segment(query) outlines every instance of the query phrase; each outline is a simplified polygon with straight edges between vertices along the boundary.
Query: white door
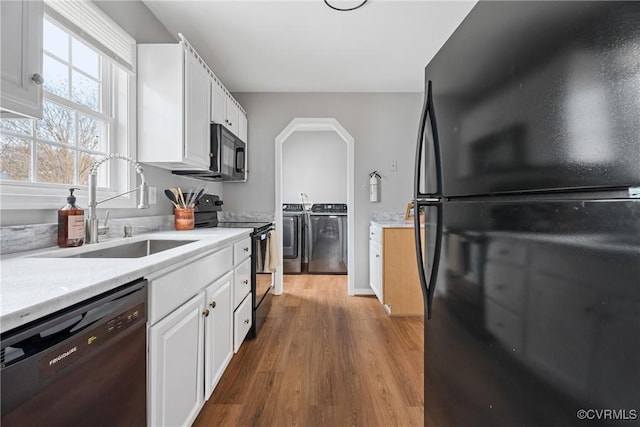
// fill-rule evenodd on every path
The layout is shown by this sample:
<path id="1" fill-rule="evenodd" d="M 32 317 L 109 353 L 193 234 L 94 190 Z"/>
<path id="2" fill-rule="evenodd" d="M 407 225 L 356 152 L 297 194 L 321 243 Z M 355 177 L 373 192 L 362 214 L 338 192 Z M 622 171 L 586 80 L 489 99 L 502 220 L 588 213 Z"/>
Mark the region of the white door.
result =
<path id="1" fill-rule="evenodd" d="M 212 79 L 211 84 L 211 121 L 215 123 L 225 125 L 227 96 L 224 89 L 218 81 Z"/>
<path id="2" fill-rule="evenodd" d="M 206 308 L 209 312 L 205 322 L 205 401 L 210 396 L 233 356 L 233 324 L 232 287 L 233 273 L 230 272 L 211 285 L 206 290 Z"/>
<path id="3" fill-rule="evenodd" d="M 370 241 L 369 252 L 370 282 L 370 286 L 382 304 L 384 303 L 383 299 L 382 268 L 382 248 L 380 244 Z"/>
<path id="4" fill-rule="evenodd" d="M 210 164 L 210 94 L 210 78 L 206 70 L 193 55 L 185 51 L 185 101 L 185 143 L 184 150 L 185 162 L 208 169 Z"/>
<path id="5" fill-rule="evenodd" d="M 182 426 L 191 425 L 203 405 L 203 360 L 204 316 L 204 293 L 200 293 L 149 329 L 149 391 L 150 414 L 149 426 Z"/>
<path id="6" fill-rule="evenodd" d="M 226 116 L 227 121 L 226 123 L 228 128 L 234 135 L 239 136 L 239 131 L 238 133 L 239 125 L 239 119 L 240 111 L 238 107 L 235 103 L 233 99 L 229 96 L 227 97 Z"/>

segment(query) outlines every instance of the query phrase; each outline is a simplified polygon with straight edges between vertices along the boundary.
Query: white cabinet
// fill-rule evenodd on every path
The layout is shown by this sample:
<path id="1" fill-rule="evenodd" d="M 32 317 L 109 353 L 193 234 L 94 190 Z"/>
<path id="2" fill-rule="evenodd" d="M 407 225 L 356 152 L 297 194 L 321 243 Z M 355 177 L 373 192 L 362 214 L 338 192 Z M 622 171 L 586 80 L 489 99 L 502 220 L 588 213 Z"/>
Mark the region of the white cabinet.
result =
<path id="1" fill-rule="evenodd" d="M 382 248 L 380 244 L 370 241 L 369 248 L 370 286 L 381 303 L 383 302 L 382 287 Z"/>
<path id="2" fill-rule="evenodd" d="M 210 118 L 212 122 L 220 124 L 224 126 L 243 141 L 247 143 L 247 118 L 246 113 L 235 99 L 230 94 L 217 77 L 214 77 L 211 83 L 211 114 Z"/>
<path id="3" fill-rule="evenodd" d="M 247 259 L 235 268 L 234 276 L 234 308 L 238 306 L 248 294 L 251 290 L 251 259 Z"/>
<path id="4" fill-rule="evenodd" d="M 252 325 L 252 307 L 253 303 L 251 295 L 251 265 L 252 243 L 251 238 L 247 238 L 238 242 L 233 245 L 234 259 L 234 295 L 233 299 L 234 317 L 234 352 L 238 351 L 248 332 Z"/>
<path id="5" fill-rule="evenodd" d="M 209 114 L 210 102 L 209 98 L 210 78 L 206 68 L 203 65 L 191 52 L 185 52 L 185 79 L 184 84 L 185 102 L 185 158 L 190 162 L 200 164 L 207 166 L 210 164 L 210 127 Z"/>
<path id="6" fill-rule="evenodd" d="M 224 371 L 228 365 L 233 355 L 233 316 L 232 285 L 233 275 L 231 272 L 206 288 L 206 309 L 209 313 L 205 321 L 205 393 L 204 397 L 206 401 L 213 391 Z"/>
<path id="7" fill-rule="evenodd" d="M 238 351 L 252 325 L 252 298 L 250 293 L 234 312 L 234 353 Z"/>
<path id="8" fill-rule="evenodd" d="M 195 419 L 203 403 L 203 374 L 202 351 L 204 328 L 204 296 L 200 294 L 191 299 L 158 323 L 149 329 L 149 391 L 150 395 L 149 426 L 189 426 Z"/>
<path id="9" fill-rule="evenodd" d="M 24 1 L 0 1 L 1 34 L 0 39 L 1 44 L 0 51 L 1 55 L 0 64 L 1 75 L 0 90 L 0 108 L 3 117 L 21 115 L 38 118 L 42 118 L 42 85 L 43 81 L 42 60 L 42 49 L 43 5 L 41 1 Z"/>
<path id="10" fill-rule="evenodd" d="M 242 262 L 236 269 L 243 269 L 248 258 L 243 249 L 250 239 L 242 239 L 192 261 L 184 261 L 149 275 L 149 343 L 148 364 L 149 426 L 178 426 L 191 425 L 205 401 L 210 396 L 228 365 L 234 353 L 235 338 L 241 335 L 239 328 L 234 334 L 234 325 L 238 316 L 246 320 L 246 308 L 235 314 L 234 293 L 234 252 L 241 254 Z M 251 319 L 251 302 L 249 304 L 249 319 Z"/>
<path id="11" fill-rule="evenodd" d="M 210 165 L 210 78 L 208 67 L 187 44 L 181 42 L 177 44 L 138 44 L 138 68 L 137 72 L 138 86 L 138 161 L 171 170 L 208 170 Z"/>

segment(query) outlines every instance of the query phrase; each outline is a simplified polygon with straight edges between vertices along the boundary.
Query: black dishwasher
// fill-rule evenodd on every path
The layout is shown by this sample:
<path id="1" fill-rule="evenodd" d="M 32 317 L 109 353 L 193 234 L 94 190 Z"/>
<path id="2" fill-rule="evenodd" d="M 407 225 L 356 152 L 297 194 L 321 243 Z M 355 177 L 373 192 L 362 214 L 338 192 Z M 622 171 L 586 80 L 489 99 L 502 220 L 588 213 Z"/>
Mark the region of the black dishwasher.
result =
<path id="1" fill-rule="evenodd" d="M 2 427 L 19 426 L 146 426 L 146 321 L 147 281 L 140 279 L 8 332 L 0 337 L 1 349 L 0 385 L 1 389 L 1 423 Z"/>

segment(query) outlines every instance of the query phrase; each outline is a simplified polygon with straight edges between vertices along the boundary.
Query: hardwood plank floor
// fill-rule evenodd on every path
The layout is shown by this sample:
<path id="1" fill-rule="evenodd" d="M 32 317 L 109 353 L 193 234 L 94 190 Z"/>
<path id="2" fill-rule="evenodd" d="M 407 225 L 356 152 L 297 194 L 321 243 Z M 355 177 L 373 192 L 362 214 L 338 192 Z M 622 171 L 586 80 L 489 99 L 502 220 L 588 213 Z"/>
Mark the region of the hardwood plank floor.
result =
<path id="1" fill-rule="evenodd" d="M 424 426 L 423 317 L 388 317 L 376 297 L 348 297 L 345 276 L 313 275 L 285 276 L 283 295 L 274 297 L 270 314 L 257 339 L 245 342 L 232 360 L 214 392 L 194 423 L 195 427 L 224 426 Z"/>

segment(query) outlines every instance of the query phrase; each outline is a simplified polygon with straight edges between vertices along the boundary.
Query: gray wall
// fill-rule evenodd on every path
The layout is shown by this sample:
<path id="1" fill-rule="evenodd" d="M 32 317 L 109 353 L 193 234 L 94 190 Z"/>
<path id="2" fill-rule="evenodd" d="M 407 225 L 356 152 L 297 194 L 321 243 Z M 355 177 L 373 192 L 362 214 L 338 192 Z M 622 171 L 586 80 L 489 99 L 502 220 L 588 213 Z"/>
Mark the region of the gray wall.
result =
<path id="1" fill-rule="evenodd" d="M 355 138 L 355 241 L 355 265 L 360 283 L 355 283 L 355 289 L 368 289 L 368 229 L 369 213 L 374 211 L 403 212 L 412 196 L 413 165 L 418 122 L 422 103 L 422 94 L 416 93 L 367 94 L 361 93 L 237 93 L 233 94 L 247 111 L 249 123 L 248 166 L 249 174 L 247 183 L 224 183 L 225 209 L 233 211 L 257 211 L 274 212 L 275 194 L 275 138 L 295 117 L 324 117 L 335 118 Z M 368 174 L 376 169 L 383 175 L 380 203 L 369 203 Z M 398 172 L 390 172 L 392 159 L 398 162 Z"/>
<path id="2" fill-rule="evenodd" d="M 140 43 L 171 43 L 177 41 L 157 19 L 141 1 L 97 1 L 96 4 L 125 30 Z M 163 189 L 177 186 L 186 189 L 200 185 L 203 181 L 196 181 L 191 179 L 178 177 L 162 169 L 145 165 L 145 176 L 150 186 L 157 187 L 157 204 L 146 210 L 128 209 L 111 209 L 110 217 L 115 218 L 124 218 L 137 216 L 164 215 L 172 214 L 172 208 L 170 203 L 163 194 Z M 0 214 L 0 226 L 52 223 L 57 221 L 57 211 L 53 209 L 29 210 L 13 210 L 1 209 Z M 207 183 L 210 192 L 217 194 L 222 194 L 222 183 Z M 98 213 L 100 218 L 104 218 L 104 210 L 99 208 Z M 60 206 L 64 205 L 65 200 L 61 197 Z"/>
<path id="3" fill-rule="evenodd" d="M 347 144 L 336 132 L 297 132 L 293 134 L 283 143 L 282 153 L 283 192 L 282 197 L 283 203 L 301 203 L 300 193 L 305 193 L 308 197 L 307 201 L 311 203 L 347 203 Z"/>

